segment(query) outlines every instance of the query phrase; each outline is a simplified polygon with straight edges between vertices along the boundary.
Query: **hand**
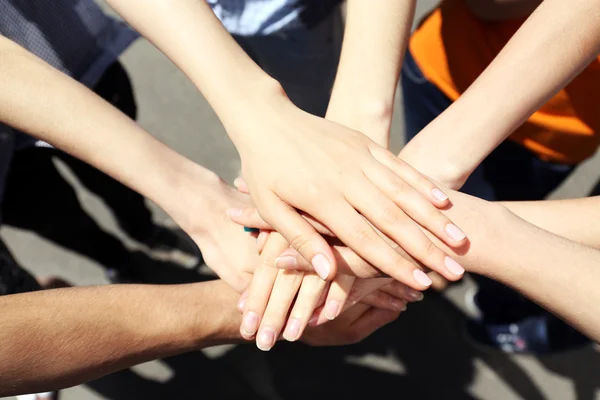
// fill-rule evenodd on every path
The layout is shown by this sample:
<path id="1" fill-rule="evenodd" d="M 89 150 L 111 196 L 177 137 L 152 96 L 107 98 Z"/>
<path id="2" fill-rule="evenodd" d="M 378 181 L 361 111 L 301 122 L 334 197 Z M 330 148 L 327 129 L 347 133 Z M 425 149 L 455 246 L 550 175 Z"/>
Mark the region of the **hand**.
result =
<path id="1" fill-rule="evenodd" d="M 394 311 L 404 311 L 407 302 L 420 300 L 421 295 L 396 282 L 390 285 L 390 279 L 358 280 L 354 288 L 355 277 L 339 274 L 330 285 L 312 273 L 306 273 L 299 271 L 278 271 L 272 267 L 272 260 L 289 244 L 278 233 L 272 233 L 262 253 L 262 262 L 253 279 L 249 289 L 241 298 L 237 308 L 245 314 L 240 331 L 245 339 L 252 340 L 256 334 L 257 346 L 263 350 L 270 350 L 279 336 L 289 316 L 283 335 L 286 340 L 295 341 L 300 337 L 309 322 L 316 325 L 335 318 L 345 309 L 354 305 L 359 301 L 367 302 L 372 305 Z M 314 310 L 325 302 L 325 306 L 314 314 Z M 384 291 L 377 290 L 385 286 Z"/>
<path id="2" fill-rule="evenodd" d="M 321 234 L 325 236 L 332 248 L 340 272 L 345 274 L 367 279 L 384 276 L 384 271 L 378 269 L 364 260 L 356 253 L 334 237 L 334 233 L 318 221 L 308 215 L 303 217 Z M 314 267 L 309 263 L 294 249 L 288 247 L 275 261 L 275 267 L 282 269 L 309 271 L 314 271 Z M 382 235 L 381 235 L 396 252 L 400 256 L 416 267 L 412 273 L 426 289 L 432 283 L 430 279 L 422 270 L 428 271 L 428 269 L 401 248 Z M 270 226 L 263 220 L 255 209 L 243 210 L 241 214 L 231 218 L 236 222 L 245 226 L 268 230 Z M 460 279 L 465 272 L 463 267 L 448 256 L 445 260 L 445 268 L 437 271 L 446 279 L 453 281 Z M 240 190 L 245 190 L 244 181 L 237 179 L 237 185 Z M 456 249 L 459 253 L 469 246 L 467 240 L 461 247 Z M 412 287 L 411 282 L 403 282 Z M 429 232 L 424 232 L 428 235 L 432 236 Z"/>
<path id="3" fill-rule="evenodd" d="M 205 263 L 223 280 L 239 293 L 246 289 L 250 281 L 255 268 L 259 265 L 259 260 L 256 239 L 243 230 L 241 226 L 232 222 L 227 216 L 226 209 L 233 207 L 245 207 L 253 205 L 249 195 L 239 192 L 216 177 L 208 184 L 198 184 L 198 188 L 194 192 L 201 201 L 196 202 L 192 208 L 181 213 L 184 217 L 180 217 L 176 221 L 190 236 L 200 248 Z"/>
<path id="4" fill-rule="evenodd" d="M 271 115 L 258 113 L 253 117 L 255 122 L 228 129 L 260 129 L 260 133 L 250 134 L 245 142 L 236 144 L 242 159 L 242 169 L 251 194 L 262 217 L 288 240 L 306 260 L 310 260 L 320 277 L 331 280 L 336 273 L 336 263 L 331 249 L 326 242 L 294 209 L 306 212 L 325 224 L 339 239 L 374 266 L 417 289 L 426 287 L 412 276 L 414 268 L 395 252 L 370 226 L 369 222 L 433 270 L 444 268 L 446 255 L 430 243 L 413 219 L 451 246 L 461 245 L 465 235 L 435 208 L 447 206 L 447 198 L 435 185 L 386 150 L 378 146 L 362 134 L 329 121 L 312 116 L 293 107 L 283 105 L 271 111 Z M 231 216 L 239 215 L 240 210 L 231 210 Z"/>
<path id="5" fill-rule="evenodd" d="M 302 337 L 302 341 L 313 346 L 337 346 L 353 344 L 361 341 L 380 328 L 395 320 L 399 315 L 401 311 L 392 311 L 370 307 L 364 304 L 357 304 L 345 312 L 337 319 L 320 326 L 308 328 Z"/>

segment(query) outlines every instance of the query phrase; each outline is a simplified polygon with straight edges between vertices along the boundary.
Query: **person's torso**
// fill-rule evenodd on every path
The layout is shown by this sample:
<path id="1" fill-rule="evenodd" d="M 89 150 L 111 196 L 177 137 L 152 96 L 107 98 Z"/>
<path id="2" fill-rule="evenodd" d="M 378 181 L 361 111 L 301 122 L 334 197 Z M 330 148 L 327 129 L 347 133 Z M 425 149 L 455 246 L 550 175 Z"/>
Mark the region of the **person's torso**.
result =
<path id="1" fill-rule="evenodd" d="M 208 0 L 208 2 L 219 19 L 230 33 L 243 36 L 257 36 L 268 35 L 287 30 L 314 26 L 324 19 L 343 0 Z"/>
<path id="2" fill-rule="evenodd" d="M 127 25 L 106 15 L 93 0 L 0 0 L 0 34 L 17 43 L 61 71 L 88 86 L 93 86 L 103 71 L 94 71 L 97 61 L 108 53 L 118 56 L 137 36 Z"/>
<path id="3" fill-rule="evenodd" d="M 410 50 L 425 76 L 452 100 L 456 100 L 486 68 L 519 28 L 540 0 L 511 1 L 513 8 L 502 15 L 503 10 L 485 8 L 485 4 L 495 1 L 459 0 L 445 0 L 422 24 L 411 39 Z M 600 112 L 596 111 L 600 104 L 600 62 L 596 60 L 564 89 L 551 99 L 512 135 L 511 139 L 521 144 L 544 159 L 565 163 L 577 163 L 593 155 L 600 142 Z"/>

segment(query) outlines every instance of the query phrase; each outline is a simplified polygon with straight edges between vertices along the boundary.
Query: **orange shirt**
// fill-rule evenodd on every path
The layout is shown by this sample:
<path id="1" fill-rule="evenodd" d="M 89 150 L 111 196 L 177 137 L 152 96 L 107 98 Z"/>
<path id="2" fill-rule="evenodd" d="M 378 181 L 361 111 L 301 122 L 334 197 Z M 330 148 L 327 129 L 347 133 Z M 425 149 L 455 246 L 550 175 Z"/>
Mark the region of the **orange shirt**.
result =
<path id="1" fill-rule="evenodd" d="M 445 0 L 424 22 L 414 34 L 410 42 L 411 53 L 427 79 L 435 85 L 452 100 L 456 100 L 484 70 L 526 19 L 497 22 L 482 21 L 469 12 L 464 0 Z M 568 164 L 576 164 L 593 155 L 600 143 L 600 60 L 597 59 L 565 88 L 528 119 L 510 138 L 537 154 L 541 159 Z"/>

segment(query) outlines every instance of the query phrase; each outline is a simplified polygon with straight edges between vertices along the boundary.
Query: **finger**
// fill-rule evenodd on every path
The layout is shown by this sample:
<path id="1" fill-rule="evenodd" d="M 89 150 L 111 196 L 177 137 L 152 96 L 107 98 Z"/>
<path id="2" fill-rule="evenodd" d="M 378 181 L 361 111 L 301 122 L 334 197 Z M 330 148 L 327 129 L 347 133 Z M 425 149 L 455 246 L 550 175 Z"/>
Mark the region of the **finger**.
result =
<path id="1" fill-rule="evenodd" d="M 362 259 L 352 250 L 345 246 L 333 246 L 332 250 L 338 266 L 338 275 L 343 274 L 363 278 L 372 278 L 381 276 L 381 272 Z M 276 260 L 275 268 L 308 271 L 313 271 L 313 267 L 293 248 L 289 248 L 282 253 Z"/>
<path id="2" fill-rule="evenodd" d="M 429 287 L 431 283 L 428 277 L 408 260 L 400 255 L 373 228 L 347 201 L 342 202 L 325 204 L 319 211 L 327 214 L 331 221 L 326 222 L 329 227 L 345 245 L 355 251 L 357 255 L 373 266 L 397 280 L 405 283 L 417 290 L 423 290 Z M 364 177 L 363 182 L 372 187 L 372 183 Z M 323 220 L 323 215 L 315 215 L 318 219 Z M 417 228 L 420 234 L 424 234 Z"/>
<path id="3" fill-rule="evenodd" d="M 435 205 L 439 208 L 446 207 L 449 203 L 449 198 L 434 182 L 419 172 L 407 163 L 387 150 L 377 146 L 371 146 L 370 151 L 374 158 L 380 163 L 385 166 L 395 174 L 400 177 L 424 196 Z"/>
<path id="4" fill-rule="evenodd" d="M 466 238 L 465 234 L 447 217 L 426 198 L 406 181 L 386 167 L 380 164 L 365 168 L 365 175 L 373 184 L 378 189 L 391 200 L 414 221 L 425 228 L 434 235 L 448 245 L 452 247 L 456 247 L 464 245 Z"/>
<path id="5" fill-rule="evenodd" d="M 324 304 L 317 309 L 313 317 L 312 325 L 317 326 L 321 325 L 338 317 L 344 310 L 349 308 L 357 302 L 347 302 L 348 299 L 352 291 L 352 287 L 356 279 L 355 277 L 343 274 L 339 274 L 332 282 Z"/>
<path id="6" fill-rule="evenodd" d="M 244 179 L 240 177 L 239 177 L 234 180 L 234 185 L 238 190 L 239 191 L 243 193 L 249 194 L 249 189 Z"/>
<path id="7" fill-rule="evenodd" d="M 341 313 L 345 313 L 354 307 L 358 304 L 363 302 L 363 299 L 376 292 L 380 289 L 390 284 L 394 280 L 389 278 L 376 278 L 372 279 L 356 279 Z M 396 311 L 403 306 L 397 301 L 392 301 L 393 299 L 379 295 L 379 302 L 375 304 L 380 307 L 383 307 L 393 311 Z M 324 314 L 324 307 L 320 307 L 317 311 L 316 321 L 311 325 L 315 326 L 322 325 L 328 321 Z"/>
<path id="8" fill-rule="evenodd" d="M 330 280 L 337 274 L 337 268 L 334 255 L 331 248 L 323 237 L 317 233 L 315 229 L 293 208 L 276 197 L 265 203 L 266 205 L 264 213 L 261 209 L 261 216 L 272 225 L 274 230 L 278 232 L 287 240 L 291 247 L 295 248 L 304 258 L 310 262 L 313 267 L 315 272 L 324 280 Z"/>
<path id="9" fill-rule="evenodd" d="M 353 285 L 356 279 L 355 277 L 348 275 L 338 274 L 332 283 L 326 298 L 323 314 L 329 320 L 335 319 L 341 312 L 350 294 Z"/>
<path id="10" fill-rule="evenodd" d="M 259 229 L 266 230 L 273 230 L 273 228 L 261 218 L 257 209 L 255 208 L 250 208 L 242 209 L 236 208 L 232 208 L 227 210 L 227 214 L 232 221 L 242 226 L 246 227 Z"/>
<path id="11" fill-rule="evenodd" d="M 404 212 L 365 178 L 365 182 L 361 182 L 360 190 L 356 187 L 347 188 L 348 199 L 359 212 L 400 247 L 427 267 L 442 274 L 446 279 L 454 281 L 460 279 L 465 272 L 463 267 L 434 244 Z M 397 279 L 419 290 L 427 283 L 427 287 L 431 284 L 431 280 L 423 274 L 416 274 L 408 281 Z M 397 253 L 394 258 L 398 260 L 405 260 Z M 410 283 L 416 281 L 421 287 L 415 287 Z M 381 268 L 383 272 L 388 271 Z M 392 276 L 392 272 L 388 272 Z"/>
<path id="12" fill-rule="evenodd" d="M 287 242 L 279 235 L 274 232 L 270 237 L 261 256 L 261 263 L 255 272 L 249 288 L 240 332 L 245 339 L 252 339 L 256 333 L 260 324 L 260 319 L 266 308 L 274 284 L 279 270 L 273 268 L 275 257 L 287 246 Z"/>
<path id="13" fill-rule="evenodd" d="M 269 351 L 275 344 L 276 340 L 279 335 L 286 320 L 290 309 L 302 282 L 304 272 L 279 270 L 278 275 L 273 288 L 264 314 L 262 318 L 259 330 L 256 339 L 256 343 L 258 348 L 263 351 Z"/>
<path id="14" fill-rule="evenodd" d="M 295 341 L 300 338 L 310 319 L 314 311 L 318 306 L 328 285 L 326 281 L 323 280 L 314 273 L 307 273 L 305 275 L 297 297 L 284 331 L 283 336 L 287 341 Z"/>
<path id="15" fill-rule="evenodd" d="M 255 207 L 250 207 L 245 209 L 233 208 L 227 210 L 229 216 L 232 221 L 242 226 L 268 230 L 274 230 L 268 223 L 264 221 Z M 335 236 L 333 232 L 322 223 L 313 217 L 301 211 L 297 212 L 320 234 L 333 237 Z"/>
<path id="16" fill-rule="evenodd" d="M 360 302 L 369 306 L 390 311 L 395 312 L 401 312 L 406 310 L 407 300 L 398 298 L 391 295 L 380 290 L 378 290 L 364 297 Z"/>
<path id="17" fill-rule="evenodd" d="M 417 302 L 423 300 L 424 296 L 422 292 L 417 291 L 397 281 L 393 281 L 393 282 L 383 287 L 379 290 L 400 299 L 404 299 L 410 302 Z"/>
<path id="18" fill-rule="evenodd" d="M 245 304 L 248 297 L 249 291 L 247 288 L 241 295 L 237 305 L 238 311 L 241 313 L 243 313 L 245 309 Z"/>

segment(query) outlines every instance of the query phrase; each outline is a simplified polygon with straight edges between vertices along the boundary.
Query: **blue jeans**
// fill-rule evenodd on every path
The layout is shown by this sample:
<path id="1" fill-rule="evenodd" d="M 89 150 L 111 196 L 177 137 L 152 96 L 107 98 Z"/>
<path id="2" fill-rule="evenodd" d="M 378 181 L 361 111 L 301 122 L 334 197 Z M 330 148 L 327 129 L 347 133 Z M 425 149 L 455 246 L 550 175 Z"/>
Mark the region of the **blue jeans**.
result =
<path id="1" fill-rule="evenodd" d="M 328 17 L 315 26 L 307 26 L 303 28 L 286 30 L 265 36 L 245 36 L 233 35 L 237 42 L 256 63 L 267 73 L 281 83 L 287 95 L 294 104 L 305 111 L 318 116 L 325 116 L 340 56 L 343 32 L 343 27 L 340 10 L 336 8 Z"/>
<path id="2" fill-rule="evenodd" d="M 568 177 L 575 167 L 570 165 L 564 165 L 543 161 L 523 147 L 508 140 L 498 146 L 480 165 L 469 178 L 461 190 L 471 195 L 492 201 L 542 200 Z M 411 54 L 407 52 L 402 70 L 401 81 L 404 100 L 406 141 L 408 141 L 418 134 L 425 126 L 451 105 L 452 101 L 433 84 L 425 78 Z M 505 286 L 484 277 L 473 275 L 479 286 L 476 302 L 482 313 L 484 322 L 497 323 L 511 323 L 542 312 L 541 308 Z"/>

